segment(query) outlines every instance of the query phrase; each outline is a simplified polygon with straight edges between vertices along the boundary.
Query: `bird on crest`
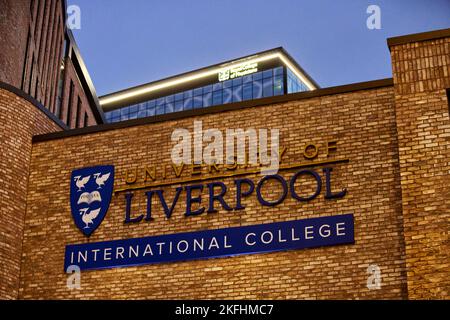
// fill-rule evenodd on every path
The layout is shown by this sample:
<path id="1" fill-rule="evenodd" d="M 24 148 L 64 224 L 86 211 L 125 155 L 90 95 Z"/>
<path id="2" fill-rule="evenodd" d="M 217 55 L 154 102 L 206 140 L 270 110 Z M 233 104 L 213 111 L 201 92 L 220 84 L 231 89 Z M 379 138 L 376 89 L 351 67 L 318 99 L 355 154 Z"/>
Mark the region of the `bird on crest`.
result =
<path id="1" fill-rule="evenodd" d="M 101 175 L 101 173 L 95 173 L 94 176 L 96 179 L 96 183 L 98 186 L 97 190 L 98 189 L 102 189 L 100 188 L 105 185 L 106 182 L 109 178 L 111 174 L 112 173 L 108 173 Z"/>
<path id="2" fill-rule="evenodd" d="M 79 210 L 80 211 L 80 215 L 82 215 L 82 220 L 85 224 L 86 226 L 83 228 L 85 229 L 89 228 L 89 224 L 93 224 L 94 223 L 93 220 L 99 215 L 101 208 L 100 208 L 93 210 L 92 210 L 88 213 L 89 208 L 84 208 Z"/>
<path id="3" fill-rule="evenodd" d="M 88 182 L 89 181 L 91 176 L 90 175 L 83 178 L 80 176 L 76 176 L 74 177 L 74 181 L 76 181 L 76 185 L 78 188 L 78 192 L 82 191 L 82 190 Z"/>

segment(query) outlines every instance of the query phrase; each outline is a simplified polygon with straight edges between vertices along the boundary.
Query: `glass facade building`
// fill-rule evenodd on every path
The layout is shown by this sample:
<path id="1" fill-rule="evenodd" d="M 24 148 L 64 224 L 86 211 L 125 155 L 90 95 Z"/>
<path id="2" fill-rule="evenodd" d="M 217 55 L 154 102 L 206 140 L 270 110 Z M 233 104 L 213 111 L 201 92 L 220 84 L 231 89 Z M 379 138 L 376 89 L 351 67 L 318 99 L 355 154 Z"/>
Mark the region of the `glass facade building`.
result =
<path id="1" fill-rule="evenodd" d="M 219 81 L 215 77 L 215 82 L 185 90 L 177 91 L 176 86 L 169 95 L 157 96 L 153 95 L 150 99 L 117 107 L 110 110 L 104 109 L 106 120 L 109 124 L 127 120 L 148 117 L 182 111 L 238 102 L 310 90 L 306 84 L 289 68 L 285 65 L 279 64 L 278 66 L 265 68 L 261 70 L 240 76 L 236 76 L 232 79 L 223 81 Z"/>
<path id="2" fill-rule="evenodd" d="M 305 84 L 296 76 L 295 75 L 291 70 L 287 69 L 287 93 L 294 93 L 303 91 L 307 91 L 309 90 Z"/>

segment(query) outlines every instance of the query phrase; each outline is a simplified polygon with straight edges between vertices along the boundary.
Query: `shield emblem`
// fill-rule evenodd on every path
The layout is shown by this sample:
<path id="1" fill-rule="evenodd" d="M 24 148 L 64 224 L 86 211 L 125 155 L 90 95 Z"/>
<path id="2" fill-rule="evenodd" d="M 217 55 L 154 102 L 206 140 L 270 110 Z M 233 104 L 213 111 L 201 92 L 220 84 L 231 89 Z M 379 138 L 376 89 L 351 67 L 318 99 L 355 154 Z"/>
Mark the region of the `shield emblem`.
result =
<path id="1" fill-rule="evenodd" d="M 104 218 L 108 210 L 111 201 L 114 183 L 114 166 L 110 165 L 85 168 L 74 170 L 71 175 L 70 192 L 70 199 L 72 216 L 76 225 L 85 236 L 90 236 L 97 228 Z"/>

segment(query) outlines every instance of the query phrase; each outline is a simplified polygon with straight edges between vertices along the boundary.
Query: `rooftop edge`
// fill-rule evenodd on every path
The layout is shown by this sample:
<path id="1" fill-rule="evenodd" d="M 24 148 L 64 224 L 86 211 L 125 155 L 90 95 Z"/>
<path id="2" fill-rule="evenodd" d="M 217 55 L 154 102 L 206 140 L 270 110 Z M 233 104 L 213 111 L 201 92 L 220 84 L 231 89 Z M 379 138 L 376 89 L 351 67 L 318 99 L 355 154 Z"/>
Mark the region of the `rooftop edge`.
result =
<path id="1" fill-rule="evenodd" d="M 271 49 L 255 53 L 241 57 L 200 68 L 161 79 L 113 92 L 99 97 L 100 105 L 104 110 L 107 105 L 117 103 L 117 101 L 123 100 L 135 95 L 145 95 L 152 90 L 152 87 L 162 86 L 166 83 L 183 81 L 183 78 L 196 77 L 202 76 L 201 74 L 214 71 L 217 69 L 225 68 L 230 65 L 245 63 L 245 61 L 261 59 L 265 56 L 278 55 L 284 64 L 291 65 L 290 68 L 299 74 L 299 76 L 312 91 L 320 88 L 316 81 L 303 69 L 283 47 L 277 47 Z"/>
<path id="2" fill-rule="evenodd" d="M 438 39 L 448 37 L 450 37 L 450 28 L 442 29 L 425 32 L 418 33 L 399 36 L 387 38 L 387 42 L 388 46 L 390 49 L 392 46 L 406 44 L 408 43 L 424 41 Z"/>
<path id="3" fill-rule="evenodd" d="M 387 78 L 383 79 L 375 80 L 318 89 L 311 91 L 306 91 L 284 95 L 245 101 L 214 106 L 206 108 L 189 110 L 149 117 L 130 120 L 108 124 L 99 125 L 65 131 L 33 136 L 33 143 L 59 139 L 87 134 L 107 131 L 143 125 L 168 121 L 204 115 L 262 106 L 278 103 L 282 103 L 296 100 L 312 98 L 336 94 L 346 93 L 363 90 L 367 90 L 390 86 L 393 86 L 393 78 Z"/>

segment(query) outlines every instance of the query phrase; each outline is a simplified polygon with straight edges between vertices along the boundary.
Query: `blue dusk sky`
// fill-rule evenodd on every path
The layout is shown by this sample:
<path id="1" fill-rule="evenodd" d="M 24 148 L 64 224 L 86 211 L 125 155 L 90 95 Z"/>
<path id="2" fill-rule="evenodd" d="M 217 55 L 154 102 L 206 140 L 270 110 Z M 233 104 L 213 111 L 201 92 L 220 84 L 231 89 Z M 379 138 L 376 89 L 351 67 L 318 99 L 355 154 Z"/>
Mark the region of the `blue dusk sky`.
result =
<path id="1" fill-rule="evenodd" d="M 78 5 L 81 10 L 81 29 L 73 32 L 99 96 L 119 90 L 280 46 L 284 47 L 291 55 L 321 87 L 326 87 L 391 77 L 390 58 L 386 38 L 395 36 L 446 28 L 450 28 L 450 0 L 313 0 L 183 0 L 68 0 L 68 5 Z M 369 5 L 378 5 L 381 10 L 381 30 L 369 30 L 365 24 L 369 14 L 365 12 Z"/>

